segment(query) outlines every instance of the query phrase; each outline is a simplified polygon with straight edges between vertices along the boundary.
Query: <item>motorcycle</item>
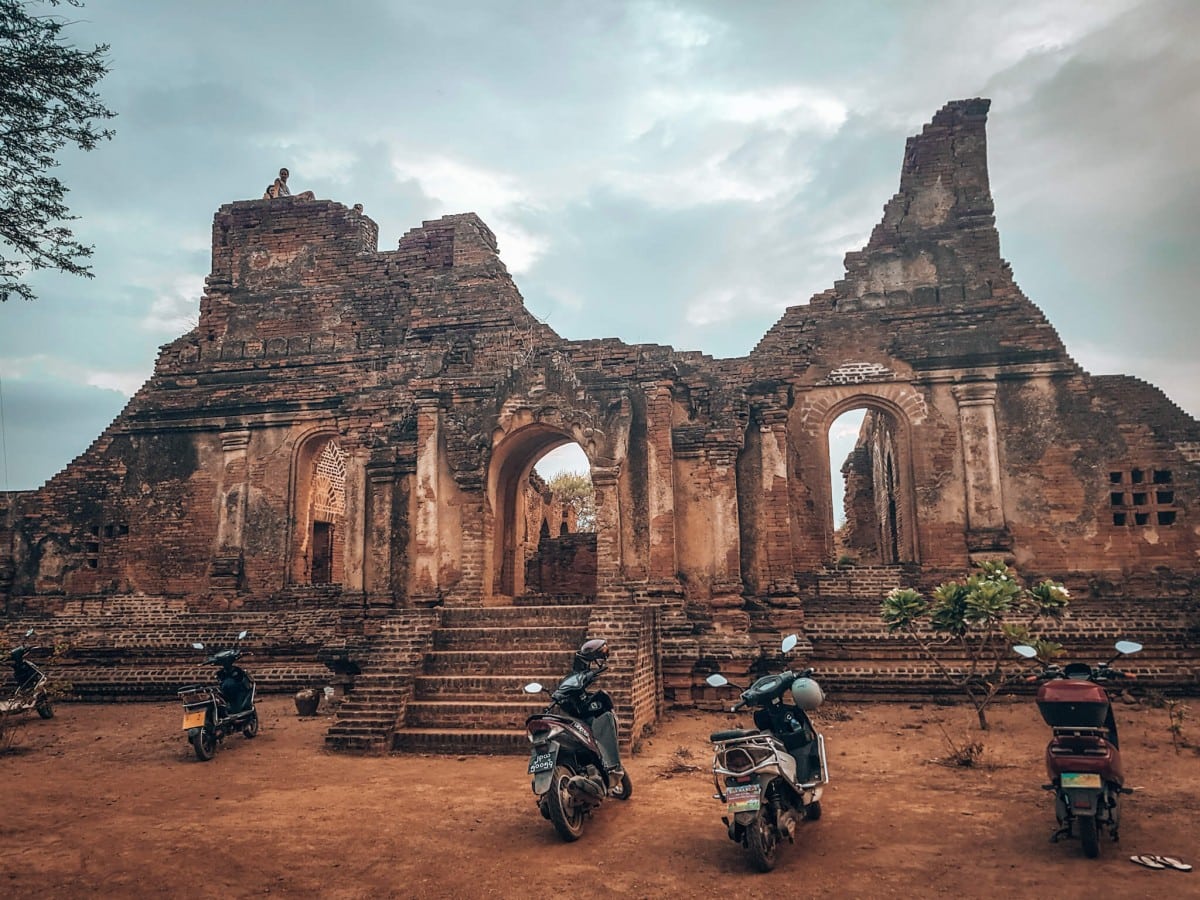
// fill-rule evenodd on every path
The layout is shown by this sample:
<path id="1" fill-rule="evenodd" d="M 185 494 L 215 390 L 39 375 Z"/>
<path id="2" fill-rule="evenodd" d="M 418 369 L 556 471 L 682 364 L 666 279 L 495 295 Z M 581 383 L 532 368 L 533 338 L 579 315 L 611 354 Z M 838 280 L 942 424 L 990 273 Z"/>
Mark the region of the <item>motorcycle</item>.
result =
<path id="1" fill-rule="evenodd" d="M 48 691 L 48 679 L 44 672 L 28 658 L 41 648 L 22 645 L 11 649 L 9 656 L 9 663 L 13 670 L 13 675 L 16 686 L 12 696 L 0 701 L 0 715 L 18 714 L 33 709 L 42 719 L 51 719 L 54 714 Z M 30 628 L 24 636 L 27 641 L 34 633 Z"/>
<path id="2" fill-rule="evenodd" d="M 219 666 L 216 676 L 217 685 L 194 685 L 182 688 L 177 692 L 184 706 L 183 728 L 199 761 L 211 760 L 219 743 L 228 735 L 239 731 L 248 739 L 253 739 L 259 731 L 259 721 L 255 705 L 256 688 L 254 680 L 235 663 L 242 655 L 241 650 L 234 648 L 218 652 L 206 659 L 205 664 Z M 192 643 L 193 649 L 205 650 L 204 643 Z M 249 633 L 243 630 L 236 638 L 240 643 Z"/>
<path id="3" fill-rule="evenodd" d="M 1085 855 L 1090 858 L 1098 857 L 1100 847 L 1099 834 L 1106 829 L 1114 842 L 1119 839 L 1120 795 L 1133 792 L 1124 786 L 1125 779 L 1113 709 L 1102 683 L 1112 678 L 1130 677 L 1110 666 L 1118 657 L 1139 652 L 1143 645 L 1130 641 L 1118 641 L 1115 646 L 1116 654 L 1100 665 L 1076 662 L 1061 666 L 1044 662 L 1042 671 L 1028 679 L 1042 681 L 1035 699 L 1043 719 L 1052 729 L 1052 737 L 1046 749 L 1045 762 L 1050 782 L 1042 788 L 1054 792 L 1058 829 L 1051 835 L 1051 841 L 1075 836 L 1076 826 Z M 1023 658 L 1039 661 L 1037 649 L 1027 645 L 1017 645 L 1012 649 Z"/>
<path id="4" fill-rule="evenodd" d="M 624 801 L 632 796 L 632 781 L 620 763 L 617 753 L 618 726 L 611 699 L 606 692 L 587 690 L 607 668 L 608 647 L 603 639 L 585 641 L 575 655 L 573 669 L 551 693 L 551 703 L 544 711 L 527 717 L 525 728 L 532 747 L 528 769 L 537 806 L 543 817 L 550 820 L 563 841 L 575 841 L 581 836 L 585 820 L 609 797 Z M 540 683 L 532 682 L 523 687 L 526 693 L 538 694 L 546 690 Z"/>
<path id="5" fill-rule="evenodd" d="M 755 866 L 764 873 L 774 868 L 782 839 L 794 844 L 799 821 L 820 819 L 822 791 L 829 779 L 823 736 L 816 730 L 807 714 L 818 708 L 825 698 L 809 667 L 801 671 L 787 671 L 759 678 L 748 688 L 742 689 L 739 701 L 730 709 L 732 713 L 746 707 L 754 708 L 754 729 L 722 730 L 709 735 L 714 745 L 713 776 L 717 799 L 727 805 L 727 815 L 722 817 L 730 839 L 747 849 Z M 705 680 L 712 687 L 734 686 L 724 676 L 714 672 Z M 781 642 L 784 656 L 799 642 L 791 634 Z M 791 694 L 795 705 L 783 703 L 786 694 Z"/>

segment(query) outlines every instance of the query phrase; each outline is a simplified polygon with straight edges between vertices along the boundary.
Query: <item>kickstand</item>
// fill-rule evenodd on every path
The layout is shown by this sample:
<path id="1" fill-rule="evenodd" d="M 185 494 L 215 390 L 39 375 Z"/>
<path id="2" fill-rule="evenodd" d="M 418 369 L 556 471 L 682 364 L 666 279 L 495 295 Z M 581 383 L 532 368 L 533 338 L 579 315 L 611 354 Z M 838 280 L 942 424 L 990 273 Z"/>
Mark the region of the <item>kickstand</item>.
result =
<path id="1" fill-rule="evenodd" d="M 1056 844 L 1061 837 L 1073 837 L 1071 824 L 1069 823 L 1053 832 L 1049 841 Z"/>

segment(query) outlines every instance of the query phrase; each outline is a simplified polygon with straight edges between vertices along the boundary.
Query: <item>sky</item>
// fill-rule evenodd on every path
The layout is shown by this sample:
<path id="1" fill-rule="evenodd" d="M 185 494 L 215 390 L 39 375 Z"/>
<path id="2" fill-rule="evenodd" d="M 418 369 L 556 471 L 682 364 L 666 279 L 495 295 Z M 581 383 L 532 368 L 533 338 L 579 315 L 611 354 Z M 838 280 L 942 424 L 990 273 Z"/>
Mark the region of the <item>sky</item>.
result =
<path id="1" fill-rule="evenodd" d="M 151 374 L 158 348 L 193 327 L 209 264 L 212 215 L 223 203 L 260 197 L 281 166 L 290 168 L 290 189 L 363 207 L 380 224 L 380 250 L 392 249 L 407 230 L 440 215 L 474 211 L 490 225 L 529 310 L 567 339 L 618 337 L 726 357 L 746 355 L 789 306 L 805 303 L 842 276 L 844 253 L 861 248 L 898 186 L 905 141 L 951 99 L 989 97 L 989 166 L 1002 252 L 1024 292 L 1054 323 L 1074 359 L 1093 374 L 1130 373 L 1158 385 L 1189 414 L 1200 416 L 1199 308 L 1194 295 L 1200 276 L 1200 13 L 1193 0 L 916 0 L 607 2 L 566 0 L 387 2 L 383 0 L 90 0 L 82 10 L 60 7 L 76 45 L 111 44 L 101 97 L 116 113 L 116 137 L 89 153 L 63 151 L 57 173 L 68 186 L 76 237 L 95 247 L 92 281 L 43 271 L 30 278 L 38 300 L 0 303 L 0 490 L 36 488 L 87 448 Z"/>

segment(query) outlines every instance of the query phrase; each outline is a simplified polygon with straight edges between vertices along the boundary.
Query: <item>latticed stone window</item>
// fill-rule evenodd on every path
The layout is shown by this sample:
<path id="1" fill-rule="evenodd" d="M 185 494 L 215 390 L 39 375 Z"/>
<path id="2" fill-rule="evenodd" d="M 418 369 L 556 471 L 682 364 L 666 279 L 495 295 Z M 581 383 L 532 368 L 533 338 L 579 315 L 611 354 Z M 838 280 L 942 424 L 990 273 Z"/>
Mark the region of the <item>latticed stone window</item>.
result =
<path id="1" fill-rule="evenodd" d="M 1173 478 L 1171 470 L 1133 468 L 1126 471 L 1110 471 L 1109 476 L 1110 496 L 1113 524 L 1119 526 L 1173 525 L 1177 516 Z"/>
<path id="2" fill-rule="evenodd" d="M 334 518 L 345 514 L 345 454 L 334 441 L 329 441 L 316 461 L 312 490 L 312 500 L 314 512 Z"/>

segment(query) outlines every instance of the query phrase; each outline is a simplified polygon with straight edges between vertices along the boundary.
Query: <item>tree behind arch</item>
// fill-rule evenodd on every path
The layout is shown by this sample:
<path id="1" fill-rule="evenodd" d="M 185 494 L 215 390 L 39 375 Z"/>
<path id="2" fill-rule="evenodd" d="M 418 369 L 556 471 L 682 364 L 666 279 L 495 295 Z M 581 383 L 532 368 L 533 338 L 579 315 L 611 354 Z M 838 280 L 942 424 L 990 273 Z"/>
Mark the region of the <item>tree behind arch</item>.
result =
<path id="1" fill-rule="evenodd" d="M 576 516 L 576 529 L 580 532 L 594 532 L 596 528 L 595 493 L 590 477 L 585 473 L 567 472 L 563 471 L 556 474 L 546 482 L 547 488 L 565 505 L 574 509 Z"/>

